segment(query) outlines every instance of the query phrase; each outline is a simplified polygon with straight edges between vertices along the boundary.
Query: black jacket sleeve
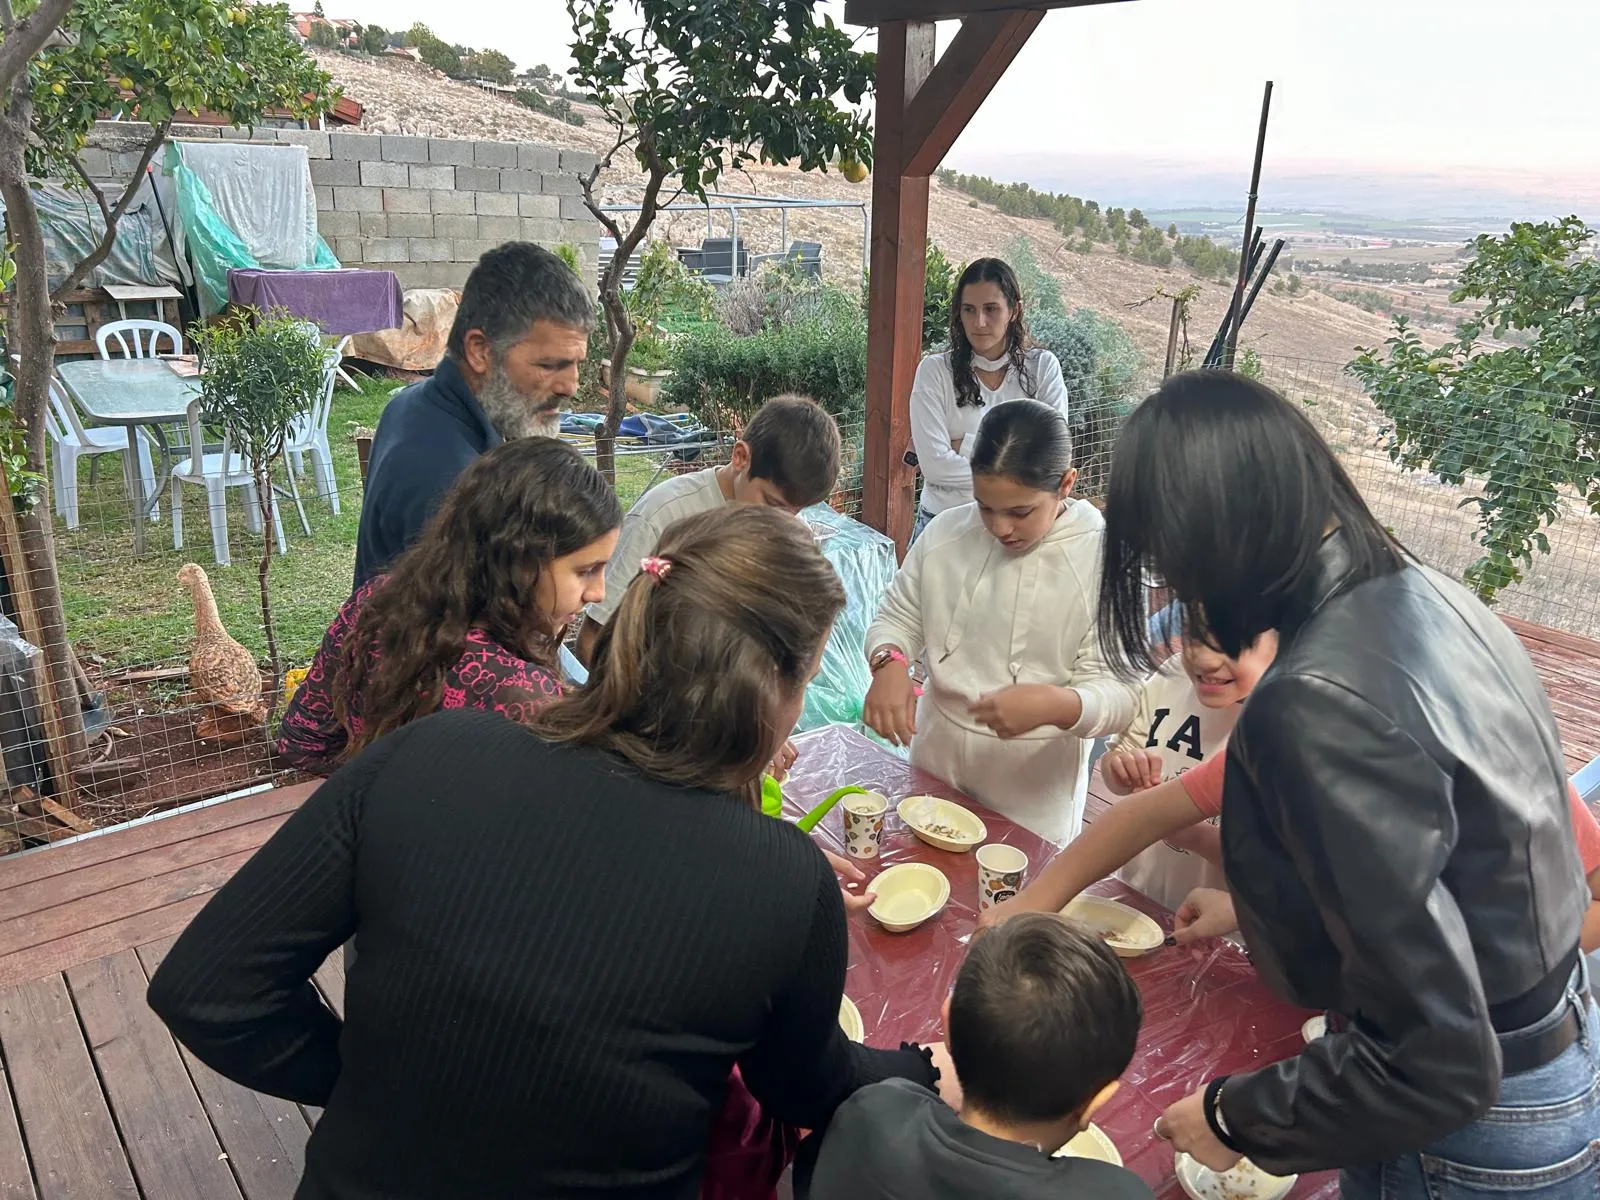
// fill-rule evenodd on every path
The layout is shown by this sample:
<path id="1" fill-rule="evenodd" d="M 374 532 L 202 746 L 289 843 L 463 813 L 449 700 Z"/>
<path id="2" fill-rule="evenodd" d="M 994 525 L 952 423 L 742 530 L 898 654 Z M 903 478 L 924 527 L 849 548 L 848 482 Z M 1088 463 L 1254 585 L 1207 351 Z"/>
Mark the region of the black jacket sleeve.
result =
<path id="1" fill-rule="evenodd" d="M 1440 879 L 1457 838 L 1451 778 L 1412 738 L 1361 697 L 1325 679 L 1289 674 L 1270 681 L 1253 695 L 1228 750 L 1228 801 L 1256 807 L 1287 849 L 1337 953 L 1341 1011 L 1353 1017 L 1349 1030 L 1320 1039 L 1295 1057 L 1226 1082 L 1219 1104 L 1228 1131 L 1241 1150 L 1268 1171 L 1289 1172 L 1384 1160 L 1427 1144 L 1483 1115 L 1499 1090 L 1500 1057 L 1469 936 L 1456 900 Z"/>
<path id="2" fill-rule="evenodd" d="M 310 977 L 356 930 L 354 871 L 358 824 L 366 791 L 408 732 L 403 729 L 373 745 L 319 787 L 195 917 L 151 980 L 147 1001 L 180 1041 L 213 1070 L 247 1087 L 301 1103 L 325 1106 L 339 1074 L 339 1020 L 322 1002 Z"/>
<path id="3" fill-rule="evenodd" d="M 836 1108 L 858 1088 L 885 1078 L 902 1077 L 933 1088 L 936 1074 L 926 1053 L 908 1046 L 896 1051 L 872 1049 L 851 1043 L 838 1024 L 848 952 L 846 918 L 837 883 L 817 852 L 819 867 L 815 906 L 806 945 L 788 988 L 778 998 L 761 1040 L 740 1058 L 740 1070 L 753 1096 L 781 1122 L 817 1131 L 824 1127 Z"/>

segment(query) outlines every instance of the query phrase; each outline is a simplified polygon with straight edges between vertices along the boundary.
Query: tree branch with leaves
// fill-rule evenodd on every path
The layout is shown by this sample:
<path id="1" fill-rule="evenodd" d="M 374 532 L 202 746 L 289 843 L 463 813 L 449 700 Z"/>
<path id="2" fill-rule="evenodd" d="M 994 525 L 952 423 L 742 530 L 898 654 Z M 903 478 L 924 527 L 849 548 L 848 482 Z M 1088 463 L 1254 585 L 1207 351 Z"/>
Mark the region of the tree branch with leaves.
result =
<path id="1" fill-rule="evenodd" d="M 1429 471 L 1454 486 L 1479 484 L 1479 492 L 1462 502 L 1478 509 L 1477 540 L 1484 553 L 1466 569 L 1465 579 L 1486 602 L 1520 580 L 1536 554 L 1550 551 L 1546 528 L 1560 517 L 1564 493 L 1574 497 L 1600 516 L 1600 303 L 1600 262 L 1588 248 L 1596 233 L 1576 216 L 1556 222 L 1513 224 L 1504 236 L 1481 235 L 1468 245 L 1473 255 L 1461 272 L 1450 302 L 1479 301 L 1482 307 L 1457 324 L 1455 339 L 1429 350 L 1403 316 L 1395 317 L 1394 332 L 1382 348 L 1364 348 L 1348 367 L 1391 423 L 1386 431 L 1390 457 L 1407 469 Z M 1500 345 L 1494 348 L 1481 340 L 1487 331 Z"/>
<path id="2" fill-rule="evenodd" d="M 611 370 L 606 421 L 596 438 L 598 467 L 614 479 L 614 438 L 626 413 L 625 368 L 637 332 L 622 300 L 622 280 L 629 258 L 641 246 L 662 207 L 664 187 L 703 201 L 725 173 L 753 162 L 794 164 L 804 171 L 826 169 L 831 162 L 871 162 L 871 129 L 860 105 L 872 84 L 874 57 L 856 50 L 853 38 L 802 0 L 723 0 L 719 4 L 687 6 L 664 0 L 566 0 L 574 31 L 572 77 L 577 87 L 592 96 L 616 134 L 610 149 L 581 181 L 585 205 L 618 245 L 601 274 L 599 290 L 607 328 Z M 638 211 L 627 220 L 605 210 L 597 181 L 626 152 L 645 175 Z"/>

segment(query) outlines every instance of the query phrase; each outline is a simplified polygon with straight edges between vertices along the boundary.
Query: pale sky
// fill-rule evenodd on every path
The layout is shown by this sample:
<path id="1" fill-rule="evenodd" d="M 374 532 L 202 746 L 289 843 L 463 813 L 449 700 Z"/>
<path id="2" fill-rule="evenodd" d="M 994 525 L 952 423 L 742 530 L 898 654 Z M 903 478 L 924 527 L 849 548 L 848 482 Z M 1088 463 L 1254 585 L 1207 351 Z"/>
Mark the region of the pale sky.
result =
<path id="1" fill-rule="evenodd" d="M 1600 166 L 1596 132 L 1600 101 L 1600 52 L 1592 0 L 1182 0 L 1136 0 L 1049 13 L 953 150 L 947 165 L 961 167 L 963 155 L 1029 152 L 1165 156 L 1233 162 L 1250 157 L 1263 81 L 1275 80 L 1268 160 L 1399 167 L 1451 165 L 1593 175 Z M 326 13 L 401 28 L 423 19 L 446 41 L 502 49 L 523 67 L 540 61 L 564 69 L 571 33 L 564 0 L 511 4 L 498 0 L 323 0 Z M 843 0 L 828 0 L 822 6 L 842 20 Z M 957 27 L 948 22 L 940 27 L 941 50 Z"/>

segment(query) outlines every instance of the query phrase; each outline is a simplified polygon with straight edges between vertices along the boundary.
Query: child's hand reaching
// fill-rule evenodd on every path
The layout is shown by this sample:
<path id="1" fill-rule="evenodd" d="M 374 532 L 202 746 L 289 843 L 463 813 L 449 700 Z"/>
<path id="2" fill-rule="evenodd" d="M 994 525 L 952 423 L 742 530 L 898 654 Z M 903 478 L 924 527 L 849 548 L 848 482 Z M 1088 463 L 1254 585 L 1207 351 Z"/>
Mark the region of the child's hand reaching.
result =
<path id="1" fill-rule="evenodd" d="M 784 746 L 774 758 L 768 769 L 768 773 L 775 780 L 781 783 L 786 777 L 797 758 L 798 754 L 797 749 L 792 741 L 786 741 Z"/>
<path id="2" fill-rule="evenodd" d="M 1119 795 L 1127 795 L 1154 787 L 1162 782 L 1163 764 L 1159 752 L 1147 748 L 1128 751 L 1111 751 L 1102 756 L 1100 763 L 1101 773 L 1109 789 Z"/>
<path id="3" fill-rule="evenodd" d="M 847 858 L 836 854 L 825 849 L 823 852 L 838 876 L 851 883 L 858 884 L 864 883 L 866 879 L 864 872 Z M 863 911 L 872 905 L 874 898 L 873 894 L 859 894 L 851 892 L 843 882 L 840 889 L 847 915 L 852 912 Z"/>
<path id="4" fill-rule="evenodd" d="M 1237 931 L 1238 925 L 1233 902 L 1230 893 L 1218 889 L 1196 888 L 1174 914 L 1174 941 L 1179 945 L 1186 945 L 1203 938 L 1224 936 Z"/>
<path id="5" fill-rule="evenodd" d="M 1075 690 L 1042 684 L 1014 684 L 983 696 L 969 706 L 969 713 L 975 720 L 991 729 L 1002 739 L 1018 737 L 1042 726 L 1053 724 L 1061 728 L 1068 728 L 1075 724 L 1081 714 L 1081 700 Z"/>
<path id="6" fill-rule="evenodd" d="M 875 673 L 864 703 L 863 720 L 868 727 L 891 744 L 908 747 L 916 731 L 917 690 L 905 665 L 891 662 Z"/>

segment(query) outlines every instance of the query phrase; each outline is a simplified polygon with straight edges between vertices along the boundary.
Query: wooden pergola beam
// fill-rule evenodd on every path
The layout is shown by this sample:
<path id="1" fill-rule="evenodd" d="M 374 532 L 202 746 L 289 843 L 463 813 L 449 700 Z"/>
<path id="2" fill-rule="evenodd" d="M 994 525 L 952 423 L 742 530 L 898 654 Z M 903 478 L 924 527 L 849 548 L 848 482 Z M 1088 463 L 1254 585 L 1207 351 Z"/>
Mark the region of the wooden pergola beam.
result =
<path id="1" fill-rule="evenodd" d="M 1043 9 L 1015 9 L 973 15 L 963 20 L 958 33 L 906 110 L 904 142 L 908 153 L 903 168 L 908 176 L 927 176 L 933 173 L 1045 15 Z"/>
<path id="2" fill-rule="evenodd" d="M 1025 8 L 1044 10 L 1080 7 L 1123 1 L 1118 0 L 1002 0 L 846 0 L 844 20 L 848 25 L 875 26 L 897 21 L 932 21 L 962 18 L 982 13 Z"/>

